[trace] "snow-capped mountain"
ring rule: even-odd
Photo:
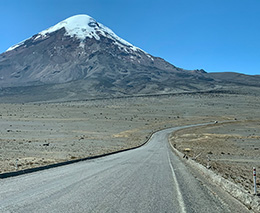
[[[79,39],[81,42],[81,47],[85,46],[84,45],[84,40],[87,38],[95,38],[96,40],[100,40],[100,36],[103,36],[112,39],[115,43],[117,45],[121,47],[127,47],[133,50],[137,50],[139,48],[137,48],[128,42],[122,39],[116,35],[113,31],[106,27],[102,24],[97,22],[96,20],[91,17],[87,15],[76,15],[65,20],[48,29],[41,32],[32,38],[35,41],[45,39],[49,37],[51,33],[63,29],[61,28],[65,28],[66,32],[64,35]],[[24,41],[9,48],[7,51],[10,51],[19,47],[23,45],[28,39]]]
[[[199,89],[200,87],[198,83],[203,80],[204,85],[211,86],[212,79],[208,78],[203,71],[189,71],[178,68],[162,59],[149,54],[119,37],[111,30],[88,15],[78,15],[69,18],[9,48],[7,51],[0,55],[0,88],[15,87],[42,86],[47,85],[51,86],[59,84],[59,88],[64,88],[68,94],[81,94],[85,92],[92,95],[107,94],[119,95],[128,94],[166,92],[170,91],[174,88],[178,88],[182,90],[186,90],[190,88]]]

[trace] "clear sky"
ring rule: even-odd
[[[175,65],[187,69],[204,69],[208,72],[219,72],[229,71],[250,74],[260,74],[260,0],[7,0],[0,0],[0,54],[11,46],[73,15],[82,14],[88,14],[98,21],[113,30],[117,35],[138,47],[155,56],[161,57]]]

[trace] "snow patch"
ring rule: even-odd
[[[85,43],[84,42],[80,42],[80,43],[79,47],[84,49],[85,45]]]
[[[21,45],[23,45],[21,43],[13,46],[12,46],[5,51],[10,51],[20,46]]]
[[[148,58],[149,58],[153,61],[154,61],[153,57],[149,54],[148,53],[146,54]]]
[[[42,37],[41,35],[38,35],[33,39],[36,40]]]
[[[25,42],[26,40],[23,41],[17,44],[12,46],[6,50],[6,52],[9,51],[16,49],[18,47],[22,46]]]

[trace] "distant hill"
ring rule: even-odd
[[[217,81],[221,81],[223,83],[231,83],[239,85],[254,86],[260,87],[260,75],[247,75],[239,73],[231,72],[216,72],[214,73],[208,73],[208,76],[212,78]]]

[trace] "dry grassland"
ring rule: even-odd
[[[3,173],[16,170],[16,159],[18,170],[101,154],[137,146],[144,143],[152,132],[165,128],[177,126],[217,121],[230,121],[229,123],[212,125],[179,131],[172,136],[171,141],[178,149],[191,148],[190,154],[191,158],[201,153],[197,160],[205,165],[207,156],[209,154],[212,168],[224,176],[244,185],[250,189],[250,180],[249,175],[254,165],[259,169],[260,157],[259,151],[260,147],[260,96],[256,88],[257,93],[251,94],[194,94],[154,97],[143,97],[77,102],[51,103],[5,104],[0,104],[0,173]]]

